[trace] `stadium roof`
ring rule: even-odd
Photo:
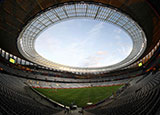
[[[126,15],[114,8],[111,8],[101,4],[90,3],[86,3],[82,2],[81,3],[77,3],[65,4],[61,6],[57,7],[51,7],[44,12],[39,14],[25,26],[20,35],[17,42],[20,53],[29,60],[39,64],[40,65],[52,68],[59,69],[67,71],[84,72],[108,71],[113,70],[124,67],[132,63],[140,57],[144,51],[146,47],[146,39],[145,35],[143,31],[136,22],[132,20],[129,16]],[[124,30],[131,36],[133,43],[133,48],[129,56],[124,60],[116,64],[110,65],[112,66],[102,67],[92,67],[86,68],[75,67],[71,67],[63,65],[57,64],[59,63],[52,62],[46,59],[41,56],[35,51],[35,47],[34,45],[35,40],[40,33],[45,30],[52,25],[71,18],[88,18],[102,21],[114,24],[118,26]]]
[[[1,9],[0,16],[0,36],[1,40],[0,44],[1,48],[8,52],[13,54],[24,59],[28,59],[22,55],[19,51],[17,45],[17,40],[20,33],[29,22],[37,16],[37,14],[44,14],[41,12],[44,12],[48,10],[48,8],[60,6],[62,6],[67,3],[72,3],[72,1],[68,0],[61,0],[63,1],[58,0],[54,1],[55,0],[30,0],[32,1],[24,0],[18,0],[14,1],[10,0],[1,0],[0,3],[0,11]],[[156,3],[158,3],[158,0],[153,1],[149,0],[129,0],[125,1],[105,0],[92,0],[91,2],[87,1],[88,5],[90,3],[101,3],[113,8],[115,8],[131,17],[143,30],[146,36],[147,40],[147,47],[145,51],[141,57],[133,61],[133,62],[139,59],[140,59],[150,52],[156,44],[158,42],[160,34],[160,30],[159,25],[160,27],[160,21],[159,16],[156,12],[156,10],[159,11],[158,7]],[[76,2],[80,2],[82,1],[76,0],[74,1]]]

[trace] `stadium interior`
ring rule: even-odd
[[[160,0],[75,0],[0,0],[0,115],[160,115],[160,45]],[[80,17],[95,19],[102,21],[106,21],[117,25],[126,31],[132,37],[133,43],[133,48],[131,53],[125,60],[113,65],[105,67],[93,68],[71,67],[51,62],[37,54],[34,48],[34,41],[38,35],[40,33],[51,25],[70,18],[82,18]]]

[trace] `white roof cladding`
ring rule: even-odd
[[[66,4],[66,3],[62,5],[57,7],[52,7],[43,12],[39,14],[33,19],[25,26],[20,34],[17,42],[18,48],[20,52],[24,57],[33,62],[44,66],[52,68],[66,71],[87,73],[98,72],[109,71],[125,67],[137,60],[143,53],[146,47],[147,43],[145,35],[141,27],[132,19],[127,15],[114,8],[100,4],[96,4],[92,3],[91,4],[87,3],[74,3]],[[127,32],[132,39],[133,41],[133,48],[130,54],[127,58],[120,62],[116,64],[104,67],[96,68],[87,68],[71,67],[63,65],[58,64],[50,61],[44,58],[37,53],[34,48],[34,44],[35,40],[40,33],[52,25],[72,18],[88,18],[107,22],[118,26]]]

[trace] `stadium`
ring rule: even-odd
[[[160,0],[74,0],[0,0],[0,82],[0,115],[160,115],[160,110],[160,43]],[[47,59],[36,51],[36,42],[39,36],[52,27],[54,27],[70,20],[78,20],[80,19],[85,19],[99,22],[102,25],[108,24],[113,25],[126,33],[133,45],[127,56],[120,61],[109,65],[97,66],[74,66],[61,63]],[[83,24],[82,28],[78,30],[78,26],[72,24],[71,26],[77,26],[77,31],[84,31],[80,33],[86,35],[84,32],[87,25]],[[59,30],[57,30],[57,35],[60,30],[68,32],[69,29],[64,30],[64,26],[60,26]],[[81,57],[81,47],[75,54]],[[48,52],[51,53],[56,52],[60,53],[57,48],[52,48],[53,52]],[[90,35],[94,38],[97,30],[94,30]],[[68,48],[69,46],[68,40],[62,39]],[[109,57],[105,56],[104,58],[95,58],[102,61]],[[91,39],[90,42],[84,42],[89,46],[94,39]],[[119,55],[114,59],[121,57],[121,53],[115,53]],[[67,50],[61,53],[68,54],[67,49],[62,50]],[[99,51],[95,56],[104,53]],[[101,37],[102,37],[105,31],[101,31]],[[113,45],[117,46],[118,39]],[[98,40],[97,43],[94,47],[98,47]],[[69,60],[73,61],[71,55]],[[89,48],[84,49],[89,52]],[[89,59],[91,62],[96,60]],[[57,42],[55,44],[51,44],[55,47]],[[100,45],[103,45],[103,40]],[[46,48],[40,48],[50,50]],[[44,44],[45,40],[42,41]],[[75,36],[71,34],[70,36]]]

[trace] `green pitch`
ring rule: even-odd
[[[115,92],[121,87],[123,86],[121,85],[117,86],[113,86],[103,87],[94,87],[86,88],[70,89],[51,89],[35,88],[35,89],[44,95],[55,101],[67,106],[71,105],[71,103],[73,103],[80,107],[82,107],[86,106],[88,102],[92,102],[94,104],[105,99],[106,99],[106,98],[111,96],[113,92]]]

